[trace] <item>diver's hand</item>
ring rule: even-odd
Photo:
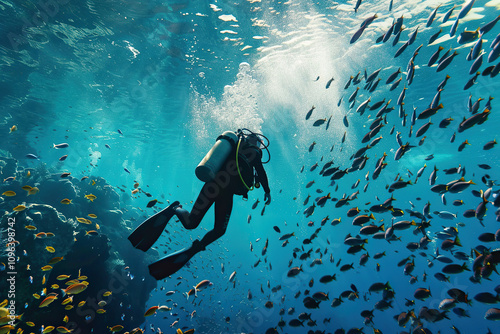
[[[269,205],[271,201],[271,197],[270,193],[265,193],[264,200],[266,205]]]

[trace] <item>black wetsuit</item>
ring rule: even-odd
[[[175,212],[176,215],[186,229],[194,229],[199,226],[201,221],[210,207],[215,203],[215,217],[214,228],[205,235],[200,243],[200,250],[204,249],[205,247],[225,234],[232,210],[233,202],[233,195],[239,192],[238,189],[244,188],[236,167],[235,154],[234,149],[213,181],[205,183],[190,213],[186,210],[182,208],[177,208]],[[254,168],[258,176],[255,181],[260,183],[266,193],[270,193],[267,175],[262,164],[262,153],[260,149],[254,146],[249,146],[240,150],[239,154],[244,156],[252,169],[251,171],[245,170],[246,173],[253,173]],[[240,171],[243,166],[240,165]]]

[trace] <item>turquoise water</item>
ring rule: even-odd
[[[84,176],[102,177],[120,196],[120,206],[136,219],[126,223],[131,229],[156,211],[145,206],[151,199],[142,193],[131,195],[134,183],[159,200],[161,209],[169,201],[179,200],[189,210],[203,184],[194,176],[194,169],[222,132],[245,127],[266,135],[270,140],[271,161],[264,166],[269,176],[272,202],[261,216],[264,192],[259,189],[251,192],[246,202],[236,197],[227,233],[172,278],[159,282],[144,308],[164,304],[174,309],[145,319],[144,326],[153,325],[167,334],[185,326],[203,333],[263,333],[285,319],[284,333],[303,333],[310,329],[330,332],[364,326],[365,333],[372,333],[371,326],[389,334],[410,330],[399,327],[393,316],[414,308],[417,315],[422,306],[436,309],[451,288],[460,288],[472,299],[479,292],[497,293],[498,273],[473,285],[470,271],[451,276],[448,284],[433,278],[445,265],[431,258],[442,242],[435,235],[446,226],[457,226],[462,247],[453,248],[469,254],[480,243],[493,250],[499,242],[483,243],[476,238],[482,233],[498,231],[495,208],[490,202],[482,227],[477,218],[463,218],[463,211],[476,208],[481,201],[470,192],[489,189],[480,179],[486,174],[496,181],[498,168],[498,147],[483,151],[483,145],[497,138],[498,117],[496,113],[498,77],[478,76],[476,84],[464,91],[472,62],[465,58],[477,39],[462,45],[456,39],[465,30],[473,31],[499,16],[499,1],[477,1],[461,21],[453,39],[448,33],[464,2],[453,1],[394,1],[391,12],[388,2],[363,1],[355,14],[355,1],[318,3],[309,1],[182,2],[62,1],[54,2],[1,1],[0,73],[1,79],[1,149],[11,154],[23,167],[32,168],[44,164],[54,173],[69,172],[78,179]],[[365,267],[358,264],[361,253],[349,255],[343,237],[360,233],[346,211],[357,206],[362,212],[392,196],[386,188],[399,176],[414,183],[416,173],[426,163],[427,167],[417,183],[395,191],[393,207],[421,212],[426,202],[431,202],[431,224],[426,233],[432,240],[427,250],[410,251],[404,246],[421,238],[409,230],[395,232],[402,241],[369,240],[365,247],[370,257]],[[369,158],[363,171],[353,171],[332,185],[329,177],[318,175],[326,161],[342,169],[351,167],[350,157],[363,146],[361,142],[380,108],[359,115],[355,109],[370,96],[372,104],[385,98],[395,109],[386,115],[387,124],[381,130],[382,141],[366,152]],[[462,319],[450,310],[447,319],[433,323],[421,320],[430,331],[448,333],[453,325],[463,333],[495,331],[498,325],[483,318],[490,305],[473,300],[472,306],[457,303],[471,315]],[[172,219],[156,247],[160,256],[181,249],[213,227],[213,208],[197,230],[186,231]],[[442,171],[459,165],[466,170],[465,179],[476,183],[461,194],[446,193],[447,205],[430,188],[428,179],[434,165],[439,169],[437,184],[461,178]],[[422,146],[414,134],[427,120],[417,120],[409,137],[412,108],[419,113],[428,107],[445,75],[450,76],[440,100],[444,107],[434,116]],[[396,293],[391,309],[374,311],[373,326],[363,324],[362,310],[372,310],[382,294],[367,293],[371,283],[388,281]],[[487,121],[459,134],[458,127],[463,118],[472,116],[467,105],[471,94],[473,103],[481,97],[480,113],[491,95],[491,113]],[[343,89],[350,76],[369,74],[380,68],[378,88],[369,93],[362,79],[354,108],[350,109],[348,100],[356,85]],[[357,198],[339,209],[331,200],[307,218],[303,212],[317,197],[329,194],[336,199],[360,190]],[[439,46],[459,53],[443,72],[426,64]],[[399,44],[375,42],[402,14],[405,21]],[[500,28],[497,24],[483,36],[484,61],[479,72],[499,62],[486,60]],[[304,308],[305,290],[328,292],[330,300],[311,310]],[[360,297],[334,308],[329,304],[354,283]],[[414,254],[416,283],[412,285],[397,262]],[[293,328],[287,323],[306,310],[318,325]],[[402,141],[416,146],[395,162],[396,133],[401,131]],[[416,288],[430,288],[433,296],[407,308],[405,298],[412,300]],[[364,19],[376,13],[377,17],[355,44],[348,43]],[[396,101],[406,83],[406,126],[401,124]],[[188,300],[183,294],[205,278],[214,284]],[[407,64],[420,44],[412,85],[406,82]],[[391,92],[385,79],[400,67],[403,73],[400,85]],[[376,180],[372,179],[375,164],[385,151],[387,165]],[[398,58],[393,56],[418,26],[416,40]],[[374,213],[377,225],[391,226],[391,213]],[[304,271],[295,278],[287,277],[290,259]],[[313,251],[306,261],[293,258],[294,248]],[[311,244],[303,244],[328,216],[328,220]],[[442,219],[433,211],[450,211],[458,216],[452,220]],[[336,273],[337,280],[326,285],[318,281],[323,275]],[[425,28],[429,14],[440,4],[432,26]],[[313,126],[314,121],[332,116],[329,126]],[[449,22],[442,24],[442,16],[457,4]],[[454,119],[447,129],[437,127],[446,116]],[[296,233],[283,248],[280,234]],[[354,263],[354,270],[339,272],[340,265]],[[440,29],[444,31],[432,45],[427,40]],[[296,308],[294,315],[279,315],[280,309]],[[69,148],[57,151],[52,145],[68,142]],[[323,264],[309,267],[313,259],[322,257]],[[398,220],[420,220],[406,213]],[[372,256],[385,250],[386,256],[376,261]],[[463,207],[450,204],[459,198],[464,201]],[[340,217],[341,224],[332,227],[330,221]],[[266,256],[261,253],[267,238],[269,242]],[[469,143],[462,152],[457,149],[466,139]],[[26,159],[26,154],[36,154],[40,160]],[[312,106],[316,107],[308,121],[305,116]],[[491,170],[480,169],[477,164],[489,164]],[[63,153],[69,156],[63,163],[58,160]],[[461,265],[449,252],[439,250]],[[266,301],[273,301],[273,308],[265,308]],[[228,279],[236,271],[235,285]],[[177,292],[171,296],[164,296],[169,289]],[[260,202],[254,211],[251,207],[258,198]],[[343,116],[347,115],[349,126],[344,126]],[[359,187],[350,187],[360,178]],[[309,171],[316,162],[319,168]]]

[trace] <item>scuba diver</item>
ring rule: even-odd
[[[216,142],[197,167],[195,173],[200,180],[205,182],[193,207],[190,212],[183,208],[177,200],[166,208],[149,218],[136,228],[128,238],[134,247],[146,251],[154,244],[164,230],[166,225],[173,215],[176,215],[186,229],[196,229],[210,207],[215,203],[215,215],[214,228],[210,231],[200,240],[195,239],[190,247],[167,256],[149,266],[150,274],[158,280],[165,278],[173,274],[183,267],[195,254],[203,250],[210,244],[225,234],[231,214],[234,195],[242,195],[244,199],[248,199],[247,192],[261,186],[265,193],[264,197],[265,205],[270,205],[271,198],[267,175],[263,167],[262,156],[262,148],[267,151],[269,158],[265,163],[269,162],[270,154],[268,149],[269,141],[264,135],[253,132],[247,129],[240,129],[236,132],[227,131],[217,138]],[[262,140],[266,140],[267,144]]]

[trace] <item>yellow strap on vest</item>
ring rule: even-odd
[[[248,187],[248,186],[245,182],[241,174],[238,161],[239,151],[241,140],[241,138],[239,138],[236,151],[236,164],[238,172],[240,179],[246,188],[250,191],[251,191],[255,188],[252,186],[253,187]]]

